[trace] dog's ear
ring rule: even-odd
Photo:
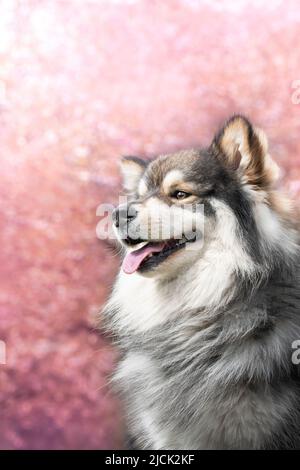
[[[121,161],[121,170],[123,181],[123,187],[125,191],[129,192],[133,192],[136,188],[141,177],[144,172],[147,165],[147,162],[142,159],[138,157],[132,156],[124,156]]]
[[[212,148],[219,158],[226,166],[239,173],[244,182],[253,185],[256,189],[269,187],[279,178],[279,169],[276,163],[273,161],[268,153],[268,142],[264,132],[257,128],[254,128],[248,120],[242,116],[234,116],[226,122],[222,129],[215,137],[212,144]]]

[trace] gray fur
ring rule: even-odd
[[[300,448],[300,390],[299,367],[292,363],[292,343],[300,338],[300,316],[299,249],[294,230],[284,229],[292,243],[270,243],[256,225],[251,239],[250,228],[242,230],[239,220],[243,215],[236,216],[237,238],[232,242],[247,247],[250,238],[252,251],[250,255],[254,268],[247,272],[244,262],[233,266],[229,263],[222,276],[224,286],[217,303],[202,304],[198,278],[203,257],[170,278],[144,278],[137,273],[130,278],[120,274],[104,313],[109,328],[121,353],[121,358],[114,376],[115,385],[123,401],[130,434],[137,448],[150,449],[281,449]],[[218,259],[215,248],[212,258],[215,264],[208,268],[207,288],[209,288],[216,270],[221,272],[222,263],[227,263],[226,259]],[[130,297],[132,304],[132,319],[128,313],[126,296]],[[251,217],[255,220],[255,207],[249,202]],[[199,289],[199,302],[192,294]],[[140,302],[134,312],[134,302]],[[235,205],[231,208],[235,214]]]

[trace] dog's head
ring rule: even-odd
[[[159,275],[176,276],[184,269],[204,256],[210,246],[215,246],[215,256],[222,256],[227,253],[238,256],[244,256],[245,263],[258,260],[261,255],[259,241],[265,229],[274,240],[278,235],[277,227],[272,218],[272,211],[277,203],[273,196],[272,187],[278,176],[278,168],[268,154],[266,137],[260,130],[253,128],[249,121],[241,116],[234,116],[225,125],[206,150],[190,150],[161,156],[151,161],[146,161],[136,157],[125,157],[122,161],[123,184],[127,194],[127,202],[115,209],[113,217],[116,234],[126,251],[122,269],[127,273],[139,272],[144,275]],[[271,222],[273,227],[260,227]]]

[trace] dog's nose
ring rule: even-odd
[[[118,227],[123,224],[131,222],[132,220],[136,218],[138,212],[137,211],[133,206],[129,206],[125,205],[124,206],[120,206],[114,209],[112,213],[112,218],[114,223],[116,227]]]

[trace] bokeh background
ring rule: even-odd
[[[122,418],[117,401],[106,384],[116,356],[108,341],[96,329],[96,315],[108,294],[119,262],[96,236],[96,208],[101,202],[115,202],[119,187],[118,160],[122,154],[135,154],[150,157],[158,153],[208,144],[216,128],[233,112],[243,112],[266,131],[269,137],[272,154],[284,169],[282,183],[296,198],[300,192],[300,92],[300,4],[298,0],[231,0],[225,1],[184,0],[0,0],[0,305],[0,337],[7,345],[7,365],[0,365],[0,449],[55,449],[120,448],[123,444]]]

